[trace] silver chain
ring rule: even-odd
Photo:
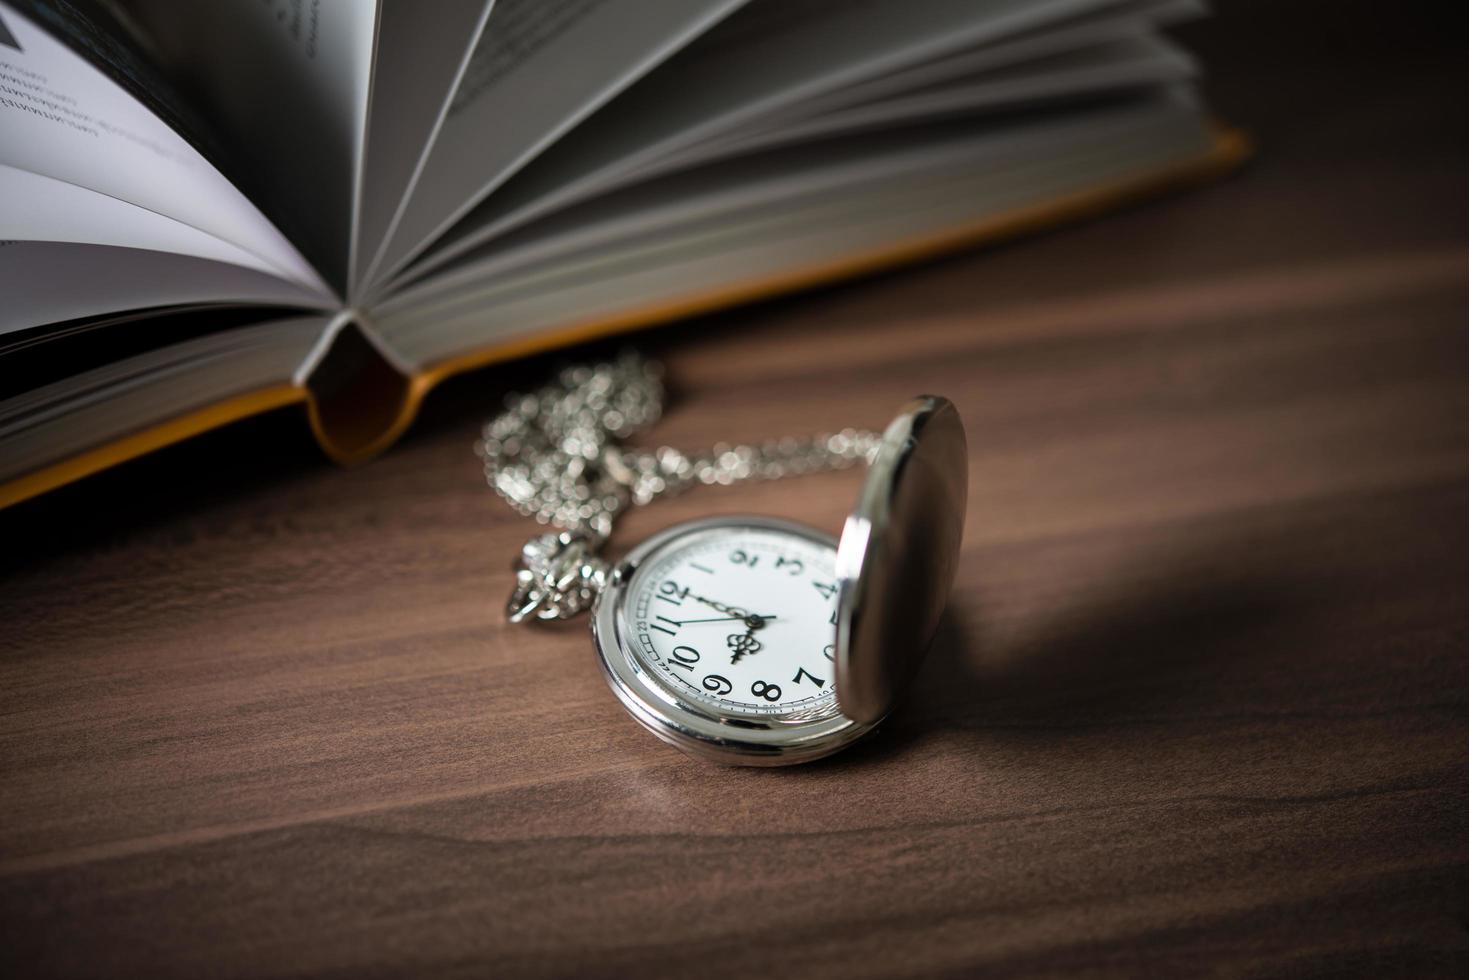
[[[565,367],[554,380],[533,393],[508,396],[505,411],[488,421],[476,446],[488,484],[519,513],[565,530],[531,540],[521,558],[517,587],[509,608],[511,620],[566,618],[586,607],[600,588],[605,567],[594,557],[621,512],[697,485],[725,485],[847,468],[869,459],[880,441],[876,433],[851,429],[805,438],[781,438],[757,446],[717,444],[703,452],[687,453],[664,445],[650,452],[623,449],[622,441],[652,426],[661,417],[665,396],[661,366],[629,351],[611,362]]]
[[[703,452],[687,453],[665,445],[650,452],[624,450],[620,441],[650,427],[661,417],[665,395],[660,365],[627,352],[614,361],[564,368],[553,382],[530,394],[509,396],[506,411],[487,422],[477,447],[488,484],[518,512],[544,523],[606,539],[618,514],[628,506],[640,506],[697,484],[724,485],[846,468],[867,459],[878,443],[877,434],[850,429],[803,439],[785,438],[755,446],[718,444]]]

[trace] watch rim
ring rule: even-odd
[[[839,588],[835,675],[837,698],[847,716],[874,721],[887,715],[905,693],[930,646],[951,594],[963,538],[967,495],[967,448],[962,420],[953,404],[943,396],[923,395],[908,401],[883,433],[855,507],[842,530],[836,567]],[[937,600],[923,617],[912,623],[912,641],[896,642],[880,630],[881,621],[896,600],[905,609],[922,607],[923,602],[907,602],[919,596]],[[916,542],[907,542],[902,531],[928,523],[949,532]],[[876,582],[886,583],[879,595],[872,592]],[[915,519],[920,509],[927,519]]]
[[[777,716],[721,720],[704,705],[685,700],[642,668],[623,632],[621,610],[628,596],[627,587],[639,567],[679,538],[710,529],[748,527],[794,534],[837,550],[837,537],[797,522],[756,515],[735,514],[713,516],[674,524],[645,539],[613,566],[591,612],[591,628],[598,661],[612,691],[632,717],[658,738],[693,756],[726,764],[777,766],[811,761],[841,750],[872,730],[877,722],[864,723],[845,716],[837,700],[833,714],[817,720],[792,722]]]

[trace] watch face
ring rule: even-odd
[[[674,526],[638,545],[609,574],[594,611],[592,627],[600,660],[611,688],[634,719],[658,737],[688,753],[718,762],[747,765],[782,765],[812,760],[839,751],[874,728],[843,715],[835,693],[834,618],[840,593],[834,573],[837,543],[828,535],[788,522],[758,517],[720,517]]]
[[[701,528],[672,536],[640,562],[619,594],[620,635],[630,657],[668,693],[720,715],[755,718],[778,716],[814,718],[835,714],[834,644],[838,586],[834,572],[835,546],[815,532],[735,520],[726,523],[706,522]]]

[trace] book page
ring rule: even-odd
[[[1049,167],[1052,149],[1079,133],[1090,135],[1121,120],[1166,113],[1197,127],[1198,112],[1186,93],[1169,90],[1050,112],[1027,113],[1023,119],[1000,119],[978,126],[967,120],[933,122],[911,131],[866,133],[813,144],[801,144],[631,186],[550,215],[484,245],[431,276],[404,288],[373,311],[378,318],[424,303],[424,298],[480,287],[476,284],[522,276],[546,263],[561,263],[572,253],[615,264],[632,261],[623,242],[642,240],[656,246],[667,228],[724,217],[739,222],[755,208],[774,206],[777,213],[788,213],[820,199],[836,199],[841,206],[863,211],[872,205],[865,195],[850,189],[930,168],[940,161],[963,159],[997,177],[1003,169],[1025,180]]]
[[[437,279],[398,296],[376,313],[375,324],[396,350],[415,365],[431,365],[472,351],[550,331],[587,330],[596,325],[655,321],[663,310],[689,310],[730,296],[756,295],[809,282],[812,269],[828,277],[845,262],[859,268],[888,252],[1082,194],[1153,180],[1205,157],[1213,145],[1210,128],[1189,98],[1165,96],[1036,120],[1019,133],[1007,127],[988,133],[935,132],[932,143],[905,141],[880,153],[868,142],[801,148],[797,157],[758,174],[742,166],[732,180],[701,189],[697,181],[684,181],[684,187],[634,187],[623,201],[591,204],[596,213],[534,235],[449,281]]]
[[[368,263],[382,243],[390,225],[437,133],[459,80],[492,7],[494,0],[438,0],[429,8],[412,0],[380,0],[381,14],[372,78],[352,262],[348,291],[350,304]]]
[[[201,109],[218,122],[230,153],[255,179],[243,189],[277,222],[340,294],[345,291],[359,163],[362,156],[371,63],[378,12],[377,0],[217,0],[183,3],[173,0],[118,0],[150,41],[161,67],[193,96]]]
[[[0,336],[33,327],[127,311],[200,304],[262,305],[307,308],[322,308],[321,297],[263,272],[191,255],[133,248],[73,243],[0,240],[0,294],[7,298],[0,306]]]
[[[1157,87],[1187,81],[1197,74],[1196,62],[1181,49],[1158,37],[1146,34],[1114,40],[998,71],[979,72],[972,76],[953,78],[870,101],[777,120],[724,140],[703,144],[679,160],[679,166],[690,166],[728,156],[764,151],[772,147],[958,115],[1005,112],[1061,100],[1095,100],[1118,90]]]
[[[448,231],[410,272],[415,277],[465,250],[535,216],[646,176],[655,162],[811,98],[950,53],[996,42],[1058,20],[1117,6],[1120,0],[903,0],[855,0],[839,5],[802,0],[771,4],[756,0],[718,25],[565,136]]]
[[[1208,13],[1203,0],[1132,0],[1119,6],[1109,6],[1040,27],[999,43],[983,44],[949,55],[931,59],[811,98],[792,107],[803,118],[834,109],[869,103],[893,94],[911,91],[924,86],[1107,42],[1144,35]]]
[[[390,273],[565,131],[740,5],[745,0],[498,0],[490,15],[433,148],[368,277]]]
[[[323,315],[302,318],[272,319],[194,338],[107,364],[0,401],[0,481],[9,480],[166,421],[221,404],[233,396],[291,384],[293,370],[329,322]],[[143,320],[108,329],[148,329],[149,321]]]
[[[325,295],[328,289],[300,253],[264,215],[189,143],[89,62],[4,2],[0,2],[0,20],[6,27],[0,42],[0,166],[91,192],[115,206],[105,216],[55,210],[53,232],[20,233],[21,209],[25,208],[27,225],[47,222],[48,214],[18,195],[13,174],[0,217],[0,237],[53,240],[95,220],[107,225],[111,243],[165,248],[260,268]],[[153,223],[138,233],[155,244],[128,241],[130,221],[122,217],[129,206],[136,221]],[[60,191],[52,190],[52,202],[61,209]],[[172,226],[163,239],[154,238],[165,224]]]
[[[0,199],[6,202],[0,214],[0,240],[69,242],[135,248],[195,256],[279,275],[271,264],[238,246],[168,216],[67,181],[0,164]]]

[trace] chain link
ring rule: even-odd
[[[630,351],[609,362],[564,368],[554,381],[529,394],[508,396],[504,412],[487,422],[476,446],[488,484],[520,514],[602,541],[609,537],[615,517],[628,506],[640,506],[697,484],[726,485],[847,468],[870,459],[880,440],[876,433],[851,429],[805,438],[782,438],[755,446],[718,444],[702,452],[688,453],[665,446],[648,453],[622,449],[621,441],[650,427],[661,417],[665,396],[661,366]]]

